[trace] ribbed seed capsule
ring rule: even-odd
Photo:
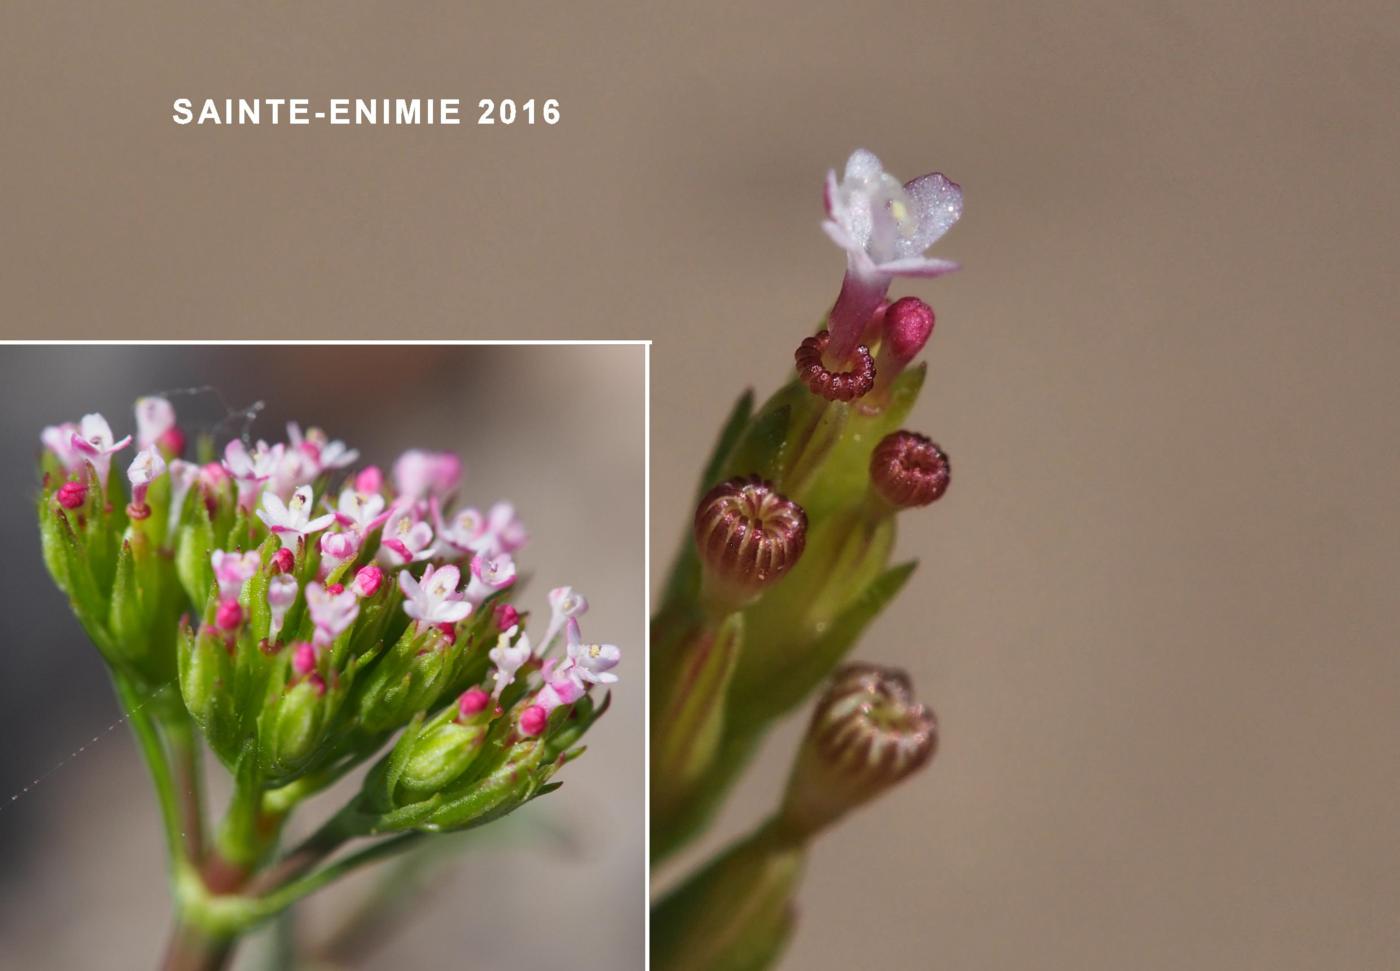
[[[895,507],[905,508],[927,505],[941,497],[950,483],[951,471],[949,459],[938,445],[925,436],[910,431],[900,430],[885,436],[873,451],[870,466],[872,484],[879,495]]]
[[[861,397],[870,391],[875,384],[876,368],[869,350],[864,344],[854,350],[854,363],[850,371],[834,372],[822,360],[830,342],[830,333],[825,330],[803,340],[794,354],[798,376],[811,392],[832,401],[850,401]]]
[[[694,534],[700,556],[710,575],[723,588],[734,594],[752,596],[780,578],[799,560],[805,546],[806,515],[800,506],[778,493],[772,484],[755,475],[731,479],[714,487],[700,501],[694,520]]]
[[[929,762],[938,747],[938,723],[932,711],[914,700],[910,680],[903,671],[858,662],[838,669],[816,709],[791,779],[782,813],[784,821],[798,833],[812,834],[826,827],[849,810],[885,791]]]

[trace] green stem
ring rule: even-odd
[[[169,863],[172,873],[186,860],[182,831],[180,803],[170,765],[156,726],[156,721],[145,705],[155,697],[143,699],[135,687],[124,675],[114,673],[113,678],[117,693],[152,777],[165,831]]]

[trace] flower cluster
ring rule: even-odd
[[[901,673],[868,665],[840,667],[867,627],[909,579],[915,563],[891,564],[898,517],[944,497],[952,475],[948,456],[932,439],[901,427],[921,389],[927,367],[915,361],[933,333],[935,312],[918,297],[888,298],[897,277],[936,277],[957,269],[957,264],[923,255],[961,216],[961,188],[937,172],[902,184],[868,151],[852,154],[841,177],[826,177],[824,230],[846,254],[846,275],[823,328],[803,337],[795,353],[796,376],[757,409],[749,393],[735,407],[701,476],[692,527],[653,619],[651,789],[653,862],[661,862],[703,831],[742,769],[777,720],[829,685],[796,761],[787,796],[771,820],[685,881],[653,911],[653,963],[666,971],[766,966],[791,932],[791,902],[808,845],[831,823],[928,763],[936,745],[936,722]]]
[[[289,424],[285,442],[202,441],[199,461],[185,458],[187,442],[170,401],[152,396],[137,401],[135,453],[126,470],[129,502],[111,466],[134,439],[117,439],[101,414],[42,430],[44,479],[39,515],[47,564],[113,670],[153,690],[176,679],[185,708],[223,763],[265,793],[298,784],[301,795],[323,788],[407,728],[367,781],[358,808],[376,830],[476,825],[534,797],[606,704],[591,695],[617,681],[618,647],[584,640],[579,624],[588,602],[567,586],[549,593],[549,626],[536,647],[530,643],[515,557],[527,545],[527,530],[508,501],[480,509],[459,500],[463,463],[451,453],[409,450],[386,473],[319,429]]]

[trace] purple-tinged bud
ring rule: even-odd
[[[302,642],[295,645],[292,652],[292,667],[296,674],[303,676],[311,674],[315,669],[317,657],[315,648],[309,642]]]
[[[824,359],[830,340],[830,333],[824,330],[803,340],[794,354],[798,377],[811,392],[830,401],[849,401],[862,397],[874,387],[876,376],[876,366],[867,346],[859,344],[852,353],[853,361],[850,370],[837,372],[830,369]]]
[[[871,481],[875,490],[885,501],[898,508],[908,508],[930,504],[942,496],[950,483],[951,471],[949,459],[938,445],[925,436],[906,430],[900,430],[885,437],[873,450],[870,466]]]
[[[469,718],[485,710],[490,702],[490,695],[479,687],[475,687],[468,690],[461,695],[458,702],[459,716],[464,719]]]
[[[171,426],[158,439],[156,443],[159,449],[171,459],[183,456],[187,442],[186,435],[179,426]]]
[[[383,572],[378,566],[370,565],[361,568],[357,573],[352,583],[352,588],[357,595],[362,598],[372,597],[382,585],[384,576]]]
[[[548,713],[542,705],[531,705],[523,710],[519,718],[519,727],[521,734],[527,737],[535,737],[545,730],[548,718]]]
[[[383,475],[378,466],[369,466],[357,474],[354,481],[354,487],[357,492],[369,495],[379,493],[383,485]]]
[[[502,604],[496,607],[494,613],[494,619],[499,631],[505,631],[519,624],[520,616],[514,605]]]
[[[700,501],[694,520],[694,535],[701,559],[707,570],[707,581],[722,599],[741,603],[752,598],[787,573],[798,561],[805,546],[807,520],[802,508],[776,491],[773,485],[757,476],[733,478],[712,488]]]
[[[794,832],[809,836],[826,827],[853,808],[879,795],[928,763],[937,749],[938,723],[932,711],[914,701],[910,679],[903,671],[857,662],[838,669],[817,706],[792,775],[781,813],[782,822]]]
[[[234,631],[242,624],[244,614],[243,609],[237,600],[231,598],[221,601],[216,611],[215,623],[218,628],[224,631]]]
[[[269,571],[271,575],[290,574],[294,567],[294,555],[290,549],[282,546],[273,556],[269,564]]]
[[[82,481],[68,481],[57,491],[57,501],[63,508],[71,510],[81,507],[85,503],[89,487]]]
[[[881,354],[882,364],[887,351],[891,361],[901,368],[909,363],[925,345],[934,329],[935,315],[931,307],[922,300],[912,296],[899,299],[889,306],[884,315]]]

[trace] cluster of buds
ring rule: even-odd
[[[266,793],[297,783],[314,792],[382,749],[397,731],[407,729],[367,780],[361,803],[374,829],[443,829],[483,823],[537,795],[608,703],[593,690],[615,683],[618,647],[584,641],[579,624],[588,602],[568,586],[551,591],[546,635],[532,647],[518,592],[516,558],[528,536],[509,502],[480,509],[458,502],[463,466],[455,454],[410,450],[399,457],[386,476],[377,466],[358,466],[359,452],[319,431],[289,424],[287,442],[203,441],[201,461],[185,459],[186,441],[169,400],[144,397],[136,405],[137,434],[124,492],[112,461],[134,444],[130,436],[117,440],[100,414],[44,429],[39,519],[46,564],[104,657],[118,673],[151,691],[177,680],[184,707],[224,765]]]
[[[824,230],[846,254],[846,277],[822,328],[801,340],[795,354],[796,376],[760,407],[746,394],[734,409],[702,475],[692,533],[677,562],[652,625],[652,861],[659,862],[700,833],[772,724],[830,684],[797,760],[785,805],[756,835],[702,871],[660,904],[653,922],[659,968],[762,967],[785,938],[791,897],[807,843],[836,819],[928,762],[936,744],[933,714],[913,703],[905,676],[870,666],[839,667],[869,624],[900,590],[916,564],[891,564],[899,514],[940,500],[951,482],[949,457],[930,438],[901,427],[923,384],[927,367],[915,361],[934,331],[935,312],[917,297],[888,298],[895,277],[936,277],[958,266],[923,254],[961,215],[961,189],[936,172],[901,184],[867,151],[856,151],[841,176],[828,174]],[[726,913],[757,922],[748,930],[728,927]],[[736,893],[748,898],[743,909],[731,906]],[[730,941],[719,951],[705,941]]]

